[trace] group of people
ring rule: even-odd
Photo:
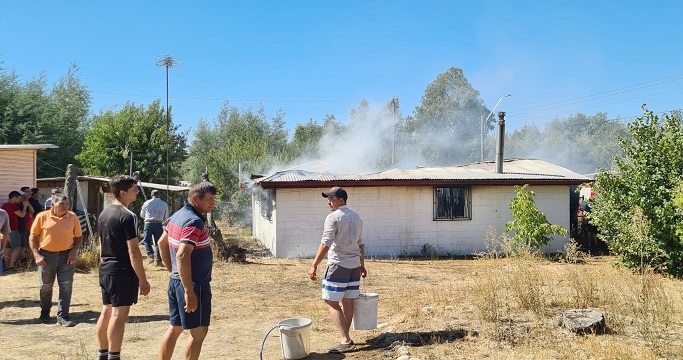
[[[159,359],[171,359],[179,335],[186,329],[189,333],[184,349],[186,359],[198,359],[210,324],[211,310],[211,281],[213,254],[206,226],[205,214],[210,213],[215,205],[217,190],[211,183],[204,181],[191,186],[184,206],[167,219],[167,205],[153,201],[160,195],[153,192],[154,198],[146,202],[141,213],[145,222],[145,237],[150,236],[156,244],[156,254],[151,250],[151,243],[145,243],[148,256],[166,267],[171,276],[167,289],[170,323],[160,342]],[[98,232],[100,236],[100,255],[99,278],[103,303],[96,327],[99,360],[120,359],[125,327],[131,306],[137,303],[139,295],[148,296],[151,287],[146,275],[138,238],[138,217],[128,208],[140,192],[136,178],[120,175],[111,179],[109,185],[114,197],[113,203],[102,211],[98,219]],[[321,195],[326,198],[331,212],[326,218],[321,242],[308,274],[310,280],[316,280],[318,266],[324,258],[328,259],[322,282],[322,297],[328,307],[334,324],[340,334],[340,342],[329,350],[333,353],[343,353],[354,349],[355,345],[349,335],[353,314],[353,300],[360,295],[360,279],[367,276],[362,239],[362,219],[345,205],[349,196],[343,188],[335,187]],[[68,313],[77,253],[83,239],[77,215],[70,211],[69,198],[59,192],[51,196],[52,207],[47,211],[41,211],[33,221],[28,241],[37,265],[40,283],[41,322],[49,323],[53,284],[56,276],[59,284],[57,323],[63,326],[75,326]],[[10,197],[15,205],[20,200]]]
[[[50,204],[46,203],[44,207],[39,200],[42,195],[38,188],[22,187],[20,190],[12,191],[8,194],[8,200],[0,206],[0,233],[2,234],[0,251],[2,264],[0,266],[4,271],[11,272],[17,269],[28,258],[29,236],[32,226],[38,214],[49,208]],[[61,189],[55,189],[53,193],[61,193]]]

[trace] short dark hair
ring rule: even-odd
[[[32,194],[35,194],[39,192],[40,191],[39,188],[32,188],[30,189]]]
[[[28,192],[32,189],[28,186],[23,186],[25,187],[21,187],[20,190],[23,192]]]
[[[11,191],[8,196],[8,199],[11,199],[17,197],[22,197],[21,193],[17,191]]]
[[[65,194],[61,193],[56,194],[52,195],[52,204],[57,204],[57,203],[65,201],[70,203],[70,201],[69,197]]]
[[[137,180],[130,176],[126,175],[118,175],[109,180],[109,185],[113,194],[116,199],[119,199],[120,191],[125,191],[129,190],[133,186],[137,186]]]
[[[215,186],[211,183],[206,181],[203,181],[198,183],[191,186],[188,195],[188,199],[192,199],[192,196],[197,195],[199,199],[203,199],[206,194],[209,193],[213,195],[217,195],[217,190]]]

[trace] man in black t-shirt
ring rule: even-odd
[[[102,294],[103,307],[96,326],[97,339],[99,348],[99,360],[105,360],[120,359],[120,355],[126,323],[131,306],[138,301],[138,287],[140,295],[147,295],[151,289],[147,280],[138,243],[138,222],[137,217],[127,206],[135,200],[140,190],[137,185],[137,180],[129,176],[121,175],[110,179],[110,187],[115,198],[114,202],[101,213],[98,219],[98,231],[100,235],[100,244],[101,258],[99,270],[99,277]]]

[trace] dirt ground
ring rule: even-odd
[[[268,330],[285,318],[304,317],[312,320],[310,359],[396,359],[401,355],[396,343],[405,344],[411,356],[422,359],[588,358],[582,349],[610,346],[636,351],[643,346],[638,339],[624,340],[624,336],[604,338],[593,336],[576,339],[557,328],[552,314],[539,325],[528,326],[519,337],[531,337],[529,341],[501,342],[488,335],[487,328],[477,311],[476,303],[483,299],[474,296],[473,287],[482,280],[490,263],[484,260],[437,260],[433,261],[367,260],[369,278],[362,283],[361,291],[379,293],[378,330],[352,331],[352,337],[359,346],[357,351],[341,355],[327,354],[327,349],[339,341],[320,296],[320,284],[306,278],[311,259],[249,259],[247,264],[217,262],[214,266],[212,286],[213,294],[213,311],[210,329],[202,350],[201,359],[259,359],[261,345]],[[95,325],[101,306],[100,291],[96,273],[77,273],[75,277],[71,314],[77,325],[71,328],[40,324],[37,320],[39,313],[37,273],[34,269],[0,276],[0,333],[3,340],[0,350],[0,359],[96,359]],[[122,353],[122,359],[156,359],[160,339],[168,325],[166,291],[168,272],[151,264],[145,266],[152,288],[151,293],[132,308],[126,330]],[[576,265],[549,263],[541,265],[544,274],[560,271],[592,271],[599,273],[612,267],[610,261],[599,261],[588,264]],[[281,359],[279,332],[274,330],[265,341],[263,359]],[[682,324],[679,318],[670,332],[679,346]],[[182,359],[183,334],[179,340],[173,358]],[[523,323],[527,320],[516,314],[515,321]],[[676,292],[683,287],[676,281]],[[544,331],[535,331],[540,325]],[[56,304],[51,315],[55,316]]]

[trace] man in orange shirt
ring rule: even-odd
[[[70,327],[76,324],[70,320],[69,311],[71,300],[73,280],[78,249],[82,241],[82,232],[78,216],[69,210],[70,200],[63,194],[55,194],[52,198],[53,207],[48,211],[44,211],[38,214],[33,222],[29,239],[29,243],[37,265],[40,284],[40,303],[41,307],[40,322],[45,323],[50,323],[50,310],[52,303],[52,295],[54,282],[56,276],[59,287],[59,296],[57,314],[57,323],[63,326]]]

